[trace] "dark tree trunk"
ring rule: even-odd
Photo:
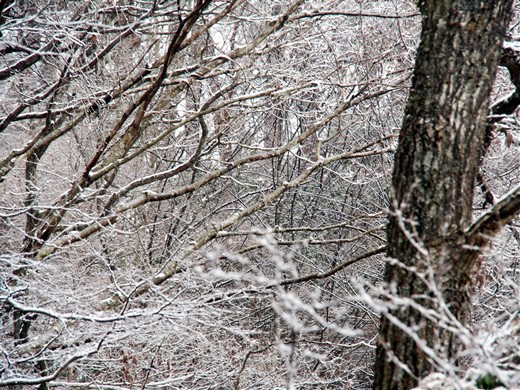
[[[395,295],[439,312],[439,301],[443,300],[455,318],[463,322],[468,313],[471,290],[471,274],[482,248],[469,245],[465,230],[471,225],[473,192],[485,135],[486,117],[489,111],[489,101],[501,50],[501,46],[511,11],[512,0],[432,0],[420,2],[423,19],[421,42],[417,53],[414,77],[396,154],[393,176],[392,204],[387,233],[387,254],[399,262],[386,265],[385,280],[395,288]],[[435,355],[455,364],[458,350],[457,334],[443,329],[434,318],[428,318],[416,308],[402,302],[396,307],[390,298],[390,310],[382,315],[376,359],[374,389],[409,389],[430,372],[443,370],[431,356]]]

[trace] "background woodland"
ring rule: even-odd
[[[310,388],[367,389],[372,385],[379,317],[388,303],[380,300],[384,265],[390,185],[394,153],[408,95],[421,26],[419,13],[413,1],[317,0],[78,1],[2,0],[0,4],[0,227],[0,386],[49,388],[144,389],[176,388],[203,389],[233,388],[238,389]],[[474,276],[473,310],[461,334],[466,343],[457,380],[472,384],[480,373],[492,373],[508,388],[520,383],[519,369],[520,226],[518,218],[503,228],[483,255]],[[475,186],[474,215],[479,216],[520,183],[520,121],[517,112],[492,118],[494,131]],[[494,105],[516,92],[512,66],[500,66],[492,99]],[[516,13],[507,35],[512,51],[519,33]]]

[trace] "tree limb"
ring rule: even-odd
[[[36,385],[46,383],[51,381],[55,379],[70,365],[76,361],[83,358],[91,355],[95,353],[100,349],[101,345],[104,340],[104,337],[94,349],[88,350],[83,353],[77,354],[70,357],[60,366],[51,374],[43,377],[35,378],[14,378],[0,381],[0,387],[3,387],[19,385]]]
[[[490,116],[486,128],[486,133],[483,156],[491,144],[493,136],[493,129],[495,124],[502,119],[503,116],[512,114],[520,105],[520,53],[511,45],[505,43],[499,65],[505,67],[508,71],[510,75],[510,79],[515,89],[509,96],[495,103],[491,108]]]
[[[505,67],[509,72],[511,81],[515,88],[513,92],[507,97],[495,103],[491,108],[485,131],[485,138],[483,147],[481,164],[490,146],[493,139],[493,135],[495,124],[501,120],[505,116],[513,114],[520,105],[520,53],[511,45],[505,42],[499,65]],[[481,168],[477,175],[477,185],[480,187],[485,199],[482,207],[485,208],[487,204],[491,205],[495,204],[495,198],[493,193],[487,184]]]
[[[350,259],[327,271],[326,272],[309,274],[301,277],[283,281],[275,285],[283,286],[287,285],[299,283],[311,280],[317,280],[326,278],[333,275],[347,267],[367,258],[371,257],[375,255],[385,253],[386,249],[386,246],[381,246],[374,249],[352,259]]]
[[[485,244],[500,231],[501,227],[511,222],[520,212],[520,185],[519,185],[507,194],[500,200],[496,203],[494,207],[481,216],[467,229],[466,236],[466,240],[469,245],[481,247]]]

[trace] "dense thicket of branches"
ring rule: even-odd
[[[0,385],[53,387],[132,388],[370,388],[379,314],[387,303],[377,301],[383,268],[389,187],[395,141],[401,125],[421,22],[413,2],[403,1],[152,1],[23,1],[0,1],[0,250],[1,284]],[[474,283],[478,297],[470,323],[459,330],[467,340],[467,364],[456,375],[486,368],[491,373],[514,372],[518,343],[510,343],[518,323],[518,229],[512,221],[483,258]],[[499,199],[518,183],[518,127],[514,110],[495,118],[474,206],[476,214],[492,207],[483,200]],[[495,102],[515,90],[505,67],[497,80]],[[518,377],[502,375],[500,380],[514,382]],[[510,59],[509,71],[519,62]],[[475,330],[483,337],[468,337]]]

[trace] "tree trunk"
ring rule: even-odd
[[[389,257],[399,261],[387,264],[385,279],[390,287],[395,286],[394,295],[400,298],[400,302],[390,299],[388,311],[382,315],[376,359],[374,389],[409,389],[430,372],[447,370],[442,362],[455,363],[459,346],[456,333],[444,329],[435,318],[428,318],[415,304],[438,312],[442,300],[456,319],[463,323],[468,313],[470,303],[472,270],[481,251],[480,247],[469,247],[465,230],[471,225],[473,192],[483,144],[490,97],[501,50],[501,46],[511,11],[512,1],[433,0],[420,2],[423,24],[421,42],[418,49],[413,81],[395,159],[391,196],[392,202],[387,233],[387,252]]]

